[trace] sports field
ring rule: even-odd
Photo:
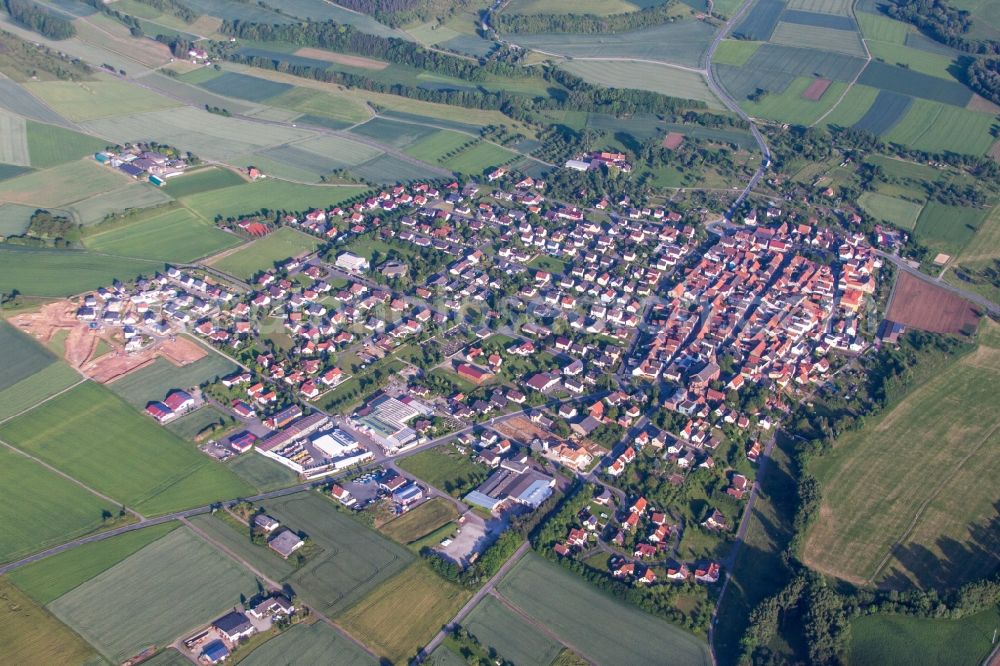
[[[305,185],[274,179],[238,185],[195,194],[184,198],[183,202],[206,219],[213,220],[218,216],[228,217],[254,213],[262,209],[295,211],[337,205],[364,192],[366,188],[337,186]]]
[[[48,365],[42,369],[16,383],[9,386],[0,391],[0,420],[8,418],[34,406],[49,397],[81,380],[81,375],[68,365],[58,361]]]
[[[401,516],[385,524],[380,528],[383,534],[402,544],[409,544],[433,532],[449,522],[458,518],[458,511],[452,503],[441,498],[432,498]]]
[[[312,251],[319,245],[319,240],[296,230],[286,227],[282,227],[266,237],[255,241],[231,254],[210,263],[217,269],[243,279],[248,279],[257,273],[272,269],[275,264],[291,257]]]
[[[882,666],[908,666],[912,664],[933,664],[955,666],[976,666],[983,663],[992,648],[990,641],[994,631],[1000,624],[1000,610],[994,609],[958,620],[917,618],[898,615],[878,615],[858,617],[852,620],[848,657],[850,664],[878,664]]]
[[[354,604],[382,583],[402,570],[414,559],[411,553],[339,511],[328,498],[309,491],[261,503],[267,513],[285,524],[308,535],[313,542],[323,549],[322,555],[313,558],[291,575],[288,581],[308,603],[323,613],[337,614]]]
[[[707,83],[701,75],[691,72],[651,63],[628,61],[588,61],[572,60],[563,64],[562,68],[594,84],[610,87],[648,90],[677,98],[698,100],[706,103],[709,108],[718,109],[723,108],[721,103],[708,87]]]
[[[82,639],[43,608],[39,607],[5,578],[0,578],[0,629],[0,644],[4,662],[12,664],[80,664],[89,663],[97,657],[93,649]]]
[[[0,320],[0,390],[6,389],[27,378],[56,361],[55,356],[29,336],[5,321]]]
[[[32,165],[38,168],[47,168],[82,158],[106,148],[107,142],[84,134],[53,125],[44,124],[28,120],[27,125],[27,141]]]
[[[197,218],[188,210],[181,208],[158,213],[139,221],[87,238],[86,245],[92,250],[113,254],[174,262],[189,262],[239,244],[241,239]]]
[[[69,551],[56,554],[14,570],[7,575],[10,580],[39,604],[45,605],[67,593],[162,537],[180,525],[176,521],[171,521],[78,546]]]
[[[38,171],[0,182],[0,201],[33,205],[41,207],[58,207],[87,198],[100,193],[118,189],[133,181],[120,171],[99,165],[92,159],[83,159],[42,171]]]
[[[866,192],[857,200],[863,210],[877,220],[885,220],[903,229],[912,230],[915,226],[923,205],[902,199],[888,196],[874,192]]]
[[[240,595],[252,596],[257,588],[255,578],[226,556],[185,528],[175,530],[49,604],[48,608],[113,662],[120,662],[151,645],[164,645],[201,623],[210,621],[240,601]]]
[[[114,116],[158,110],[178,106],[177,102],[139,87],[121,81],[104,79],[95,81],[76,82],[66,81],[55,81],[24,84],[26,89],[53,108],[56,112],[70,120],[79,122]]]
[[[100,385],[87,382],[0,427],[0,438],[35,455],[91,487],[143,513],[152,515],[251,494],[253,489],[229,471],[166,430]]]
[[[564,647],[491,596],[486,596],[476,606],[461,624],[486,648],[494,648],[503,658],[524,666],[549,666]]]
[[[140,275],[150,275],[163,268],[163,264],[128,258],[108,257],[80,251],[28,249],[9,246],[0,249],[0,292],[9,292],[15,289],[24,295],[45,296],[66,296],[108,285],[115,279],[129,281]]]
[[[415,655],[455,614],[472,595],[472,591],[441,579],[423,562],[419,560],[375,589],[339,618],[347,631],[380,654],[396,663],[402,663]]]
[[[814,470],[824,489],[819,521],[811,528],[804,546],[804,560],[816,570],[862,585],[866,580],[887,585],[953,586],[991,572],[1000,560],[1000,540],[987,524],[995,518],[995,485],[982,482],[1000,475],[1000,394],[994,389],[1000,378],[1000,337],[997,326],[985,319],[983,339],[978,350],[948,365],[927,382],[911,391],[898,405],[862,429],[842,436],[833,451],[816,462]]]
[[[331,626],[323,622],[316,622],[309,625],[299,624],[257,648],[240,662],[247,666],[271,666],[278,663],[299,664],[317,664],[329,661],[334,654],[337,666],[374,666],[377,661],[339,633]]]
[[[582,579],[554,564],[548,562],[533,553],[528,553],[503,579],[496,588],[502,596],[547,628],[576,652],[596,663],[659,663],[668,653],[672,664],[711,664],[712,660],[706,643],[692,634],[605,595]],[[642,636],[643,640],[633,640],[637,636]]]

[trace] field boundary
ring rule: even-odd
[[[500,603],[551,639],[558,643],[563,645],[594,666],[599,663],[575,646],[557,636],[543,623],[541,623],[505,597],[499,592],[494,589],[490,591],[490,595],[497,599]]]
[[[861,43],[865,51],[866,57],[866,61],[865,66],[861,67],[853,79],[848,83],[840,97],[831,107],[808,127],[814,127],[823,122],[845,99],[852,88],[858,81],[863,73],[868,67],[872,60],[871,52],[868,46],[867,40],[860,26],[857,15],[857,6],[858,0],[854,0],[851,5],[850,11],[850,15],[854,20]]]

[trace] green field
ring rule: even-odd
[[[99,80],[85,82],[55,81],[24,84],[25,88],[66,118],[75,122],[86,121],[113,116],[157,110],[178,106],[177,102],[137,86],[116,80]]]
[[[304,211],[312,208],[327,207],[339,204],[364,192],[365,187],[310,185],[304,185],[273,179],[233,186],[196,194],[183,199],[184,203],[207,219],[214,220],[217,216],[230,217],[254,213],[262,209],[277,210]]]
[[[107,385],[114,393],[140,410],[144,408],[151,401],[163,399],[168,391],[179,388],[188,390],[236,371],[238,366],[219,354],[209,351],[205,357],[184,366],[177,366],[162,357],[156,359],[153,363],[134,371]]]
[[[53,601],[91,579],[177,528],[179,523],[171,521],[101,540],[81,545],[71,550],[56,554],[14,570],[7,576],[11,581],[38,603],[44,605]]]
[[[907,34],[910,29],[907,24],[879,14],[864,12],[858,12],[856,16],[863,35],[866,39],[874,41],[901,45],[905,43]]]
[[[67,205],[65,209],[76,222],[85,226],[94,225],[103,222],[111,215],[129,210],[136,211],[166,204],[172,200],[166,193],[151,184],[139,182],[130,182],[121,187],[111,191],[98,194]]]
[[[648,90],[677,98],[698,100],[706,103],[710,109],[723,109],[722,104],[709,88],[705,79],[697,73],[652,63],[629,61],[588,61],[572,60],[562,65],[562,68],[590,82],[601,86]]]
[[[4,578],[0,578],[0,622],[0,657],[7,664],[90,664],[97,656],[88,644],[44,609],[38,606]]]
[[[823,51],[843,54],[863,58],[867,56],[859,34],[853,31],[784,22],[779,21],[775,27],[770,39],[771,43],[800,48],[809,48]]]
[[[537,14],[564,14],[568,13],[589,14],[603,16],[636,11],[644,6],[648,6],[647,2],[631,3],[626,0],[583,0],[579,2],[574,2],[571,7],[560,0],[513,0],[504,9],[505,13],[530,15]]]
[[[956,79],[949,70],[955,68],[955,58],[887,42],[869,42],[869,49],[873,57],[880,59],[891,65],[901,65],[909,69],[952,81]]]
[[[954,257],[958,255],[970,242],[981,225],[988,211],[972,208],[948,206],[932,201],[925,206],[916,222],[915,233],[918,240],[936,252],[942,252]]]
[[[229,461],[225,464],[238,476],[255,487],[262,492],[290,486],[298,482],[298,475],[291,470],[261,455],[251,454],[244,454]]]
[[[513,612],[492,596],[486,596],[465,619],[462,624],[486,648],[493,648],[505,659],[512,661],[520,666],[549,666],[564,647],[518,615]]]
[[[26,133],[26,121],[22,117],[4,112],[0,109],[0,163],[25,167],[30,166],[30,159]]]
[[[658,663],[668,654],[672,664],[712,664],[707,644],[700,638],[610,597],[591,586],[583,579],[529,552],[498,584],[496,591],[591,661],[597,663]],[[643,640],[633,640],[637,636],[642,636]]]
[[[397,518],[383,525],[380,529],[382,533],[396,541],[405,545],[416,541],[458,518],[459,514],[453,503],[441,498],[432,498]]]
[[[474,175],[480,175],[485,171],[508,163],[517,157],[516,153],[492,144],[481,142],[469,148],[463,150],[455,156],[442,161],[443,165],[456,173]]]
[[[875,102],[879,92],[877,88],[856,84],[851,86],[843,98],[824,120],[827,125],[843,127],[849,127],[860,121]]]
[[[874,192],[866,192],[859,198],[858,202],[862,209],[877,220],[885,220],[903,229],[912,230],[916,225],[918,216],[923,208],[922,204],[884,195]]]
[[[451,444],[443,444],[439,446],[402,459],[398,463],[399,467],[434,487],[450,493],[454,490],[471,488],[485,480],[491,471],[487,466],[474,462],[468,454],[462,454]]]
[[[62,390],[81,380],[81,376],[67,364],[57,361],[49,365],[20,381],[0,391],[0,420],[6,419],[32,407]]]
[[[713,55],[712,63],[740,66],[744,65],[763,43],[759,41],[755,41],[731,39],[724,39],[719,45]]]
[[[242,279],[248,279],[259,273],[273,268],[274,264],[295,256],[315,250],[320,243],[318,239],[287,227],[282,227],[266,237],[255,241],[244,247],[212,263],[215,268]]]
[[[353,605],[382,583],[402,570],[414,558],[411,553],[338,510],[333,500],[309,491],[261,503],[266,512],[286,525],[306,534],[323,552],[310,560],[293,574],[287,580],[305,601],[323,613],[336,614]]]
[[[0,438],[35,455],[91,487],[141,512],[156,514],[251,494],[253,489],[218,463],[211,460],[99,385],[88,382],[77,387],[0,427]]]
[[[209,167],[169,179],[163,189],[167,193],[176,198],[185,197],[204,192],[242,184],[246,182],[243,178],[231,170],[219,167]]]
[[[249,527],[245,526],[241,531],[218,515],[204,514],[190,518],[192,524],[205,533],[215,542],[219,543],[265,575],[275,580],[282,580],[292,573],[297,566],[294,559],[286,560],[266,546],[251,543]],[[286,525],[295,531],[296,525]]]
[[[212,405],[203,405],[193,412],[188,413],[172,421],[165,426],[168,430],[185,440],[194,441],[199,433],[207,430],[211,426],[217,426],[232,418],[224,414]]]
[[[38,168],[46,168],[77,160],[97,152],[106,147],[108,142],[83,134],[53,125],[44,124],[28,120],[27,125],[27,140],[32,165]]]
[[[299,624],[257,648],[240,662],[246,666],[272,666],[279,663],[296,664],[316,664],[329,662],[334,654],[337,666],[374,666],[378,662],[339,633],[336,629],[323,622],[316,622],[310,625]]]
[[[967,244],[956,260],[957,265],[976,271],[993,268],[1000,257],[1000,206],[994,208],[984,222],[980,225],[972,243]],[[974,284],[960,280],[953,271],[949,271],[944,275],[948,281],[981,294],[995,301],[1000,301],[1000,289],[993,285],[989,280],[985,280],[978,284]]]
[[[86,244],[89,249],[117,255],[186,263],[236,245],[242,242],[240,238],[199,219],[186,209],[174,209],[164,212],[158,212],[149,217],[88,238]]]
[[[340,619],[347,631],[380,654],[396,663],[402,663],[415,655],[455,614],[472,594],[471,590],[460,587],[439,577],[423,562],[414,562],[405,570],[383,583],[342,615]]]
[[[25,295],[57,297],[77,294],[111,284],[116,279],[129,282],[140,275],[151,275],[164,267],[159,263],[127,258],[109,257],[81,251],[51,250],[40,250],[10,246],[0,246],[0,292],[9,292],[15,289]]]
[[[112,662],[120,662],[150,645],[166,645],[185,632],[220,615],[240,601],[240,594],[251,596],[257,590],[254,578],[226,556],[184,527],[172,532],[54,601],[48,607],[54,614],[79,633]]]
[[[60,207],[105,192],[122,188],[133,180],[118,170],[102,166],[92,159],[83,159],[44,170],[30,173],[0,182],[0,201],[46,207]]]
[[[31,337],[5,321],[0,320],[0,390],[7,389],[45,368],[56,361],[55,355],[38,343]]]
[[[0,544],[0,561],[7,562],[99,529],[104,525],[104,511],[117,513],[117,507],[20,454],[0,445],[0,483],[4,489],[6,501],[0,504],[0,519],[3,525],[4,537]]]
[[[990,133],[995,121],[995,116],[923,99],[915,99],[904,117],[883,137],[887,140],[911,146],[916,149],[931,152],[949,151],[959,153],[982,155],[988,151],[996,139]]]
[[[895,615],[862,616],[851,620],[851,634],[848,655],[849,663],[858,665],[903,666],[918,664],[929,666],[980,666],[992,650],[991,639],[994,631],[1000,624],[1000,609],[994,609],[958,620],[944,619],[929,619]]]
[[[766,118],[799,125],[810,125],[816,121],[837,102],[846,87],[845,83],[835,81],[830,85],[819,100],[814,101],[803,98],[803,94],[814,80],[809,77],[796,77],[781,94],[767,94],[758,102],[743,100],[739,103],[747,113],[755,117]]]
[[[434,133],[423,138],[407,146],[403,151],[418,159],[431,163],[438,163],[445,159],[445,155],[458,149],[467,143],[475,141],[474,137],[448,130],[439,130]]]
[[[859,584],[870,581],[896,586],[915,584],[925,587],[950,587],[988,574],[996,567],[1000,543],[987,524],[995,516],[996,486],[980,481],[1000,474],[1000,437],[996,425],[1000,419],[1000,394],[994,388],[1000,376],[1000,337],[995,334],[997,326],[986,321],[987,332],[977,351],[947,365],[881,417],[867,422],[864,428],[841,436],[832,452],[819,459],[813,468],[823,487],[821,519],[810,529],[804,548],[804,561],[817,570]],[[942,471],[928,477],[928,470]]]

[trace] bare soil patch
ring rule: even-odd
[[[676,132],[669,132],[662,141],[661,146],[666,149],[671,150],[677,149],[683,142],[685,138],[683,134]]]
[[[996,114],[1000,113],[1000,106],[991,101],[975,93],[965,107],[970,110]]]
[[[526,444],[531,442],[535,437],[543,439],[554,435],[533,423],[526,417],[517,417],[504,422],[495,426],[495,429],[507,436]]]
[[[807,100],[814,101],[820,100],[832,83],[830,79],[816,78],[802,94],[802,98]]]
[[[385,69],[389,64],[386,62],[358,56],[335,53],[321,49],[310,47],[304,47],[295,52],[295,55],[326,61],[349,66],[378,71]]]
[[[208,353],[201,347],[185,337],[161,341],[137,353],[129,353],[116,349],[113,353],[107,354],[87,364],[82,370],[88,376],[100,383],[110,383],[153,362],[158,355],[178,366],[184,366],[202,358]]]
[[[975,329],[979,322],[981,314],[972,303],[941,287],[928,283],[905,272],[900,272],[892,299],[887,314],[888,319],[906,326],[937,333],[961,333],[965,330]]]

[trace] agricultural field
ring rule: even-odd
[[[456,173],[477,176],[488,170],[508,163],[517,158],[517,154],[495,145],[483,142],[479,142],[469,148],[460,151],[457,155],[445,159],[442,164]]]
[[[910,29],[909,25],[880,14],[870,13],[866,11],[858,11],[857,16],[857,21],[864,37],[873,42],[896,44],[905,44]]]
[[[55,81],[24,84],[26,89],[51,107],[62,116],[74,122],[81,122],[121,115],[166,109],[177,106],[177,102],[137,86],[116,80],[103,78],[96,81],[75,82],[63,81]]]
[[[982,113],[922,99],[915,99],[904,117],[883,137],[887,140],[905,144],[917,149],[932,152],[948,151],[982,156],[990,149],[995,139],[991,133],[996,118],[988,113]]]
[[[942,252],[953,257],[959,254],[971,241],[982,224],[988,212],[987,210],[944,205],[932,200],[922,210],[916,224],[915,233],[919,241],[927,246],[934,252]]]
[[[897,44],[873,41],[868,44],[873,58],[881,59],[889,64],[906,67],[908,69],[951,81],[956,80],[951,72],[956,66],[955,58],[939,54],[931,53]]]
[[[980,226],[972,242],[968,243],[958,257],[954,260],[953,265],[974,271],[995,268],[997,260],[1000,259],[1000,207],[995,207],[987,218]],[[977,283],[971,283],[960,279],[954,271],[949,270],[945,275],[945,279],[949,282],[981,294],[995,301],[1000,300],[1000,290],[988,280]]]
[[[44,207],[61,207],[67,204],[85,199],[100,193],[122,188],[133,181],[126,175],[116,170],[98,165],[93,159],[84,159],[41,171],[34,172],[0,182],[0,201]]]
[[[827,27],[799,24],[782,21],[777,23],[770,38],[771,43],[800,48],[816,49],[827,52],[840,53],[861,58],[866,57],[866,53],[858,33],[852,30],[845,30]]]
[[[88,249],[117,255],[186,263],[242,243],[240,238],[196,217],[186,209],[179,208],[160,212],[120,227],[88,237],[86,243]]]
[[[71,550],[55,554],[11,571],[7,576],[16,586],[41,605],[48,604],[122,561],[177,528],[180,524],[174,520],[79,546]]]
[[[294,87],[289,84],[275,82],[236,72],[226,72],[197,83],[201,87],[219,95],[241,99],[252,102],[261,102],[289,91]]]
[[[206,534],[212,541],[220,544],[253,567],[274,580],[283,580],[295,570],[296,566],[294,559],[286,560],[266,546],[254,544],[250,539],[250,528],[247,526],[241,531],[220,516],[212,514],[203,514],[189,519],[195,528]]]
[[[78,664],[89,663],[98,658],[93,649],[82,639],[43,608],[39,607],[6,579],[0,577],[0,599],[4,602],[0,607],[0,643],[3,647],[3,656],[5,661],[12,664]]]
[[[28,120],[27,125],[27,142],[32,166],[43,169],[74,161],[93,154],[107,147],[107,142],[99,139],[54,125],[44,124]]]
[[[262,492],[290,486],[298,482],[298,476],[291,470],[261,455],[252,454],[250,455],[241,455],[227,462],[226,466],[239,477]]]
[[[906,95],[886,90],[880,90],[874,101],[857,122],[853,124],[854,128],[864,130],[881,136],[886,134],[906,116],[914,100]]]
[[[816,121],[835,104],[846,87],[846,83],[833,82],[818,100],[807,99],[805,95],[815,79],[804,77],[797,77],[781,94],[771,94],[764,96],[759,102],[743,101],[741,105],[747,113],[754,117],[767,118],[800,125],[810,125]]]
[[[340,511],[330,498],[324,497],[316,492],[307,491],[261,503],[268,514],[304,533],[324,552],[312,558],[287,579],[309,605],[326,614],[338,614],[359,601],[383,582],[403,570],[414,559],[412,554]]]
[[[514,0],[505,7],[504,12],[513,15],[556,14],[572,13],[577,14],[590,14],[601,16],[637,11],[653,3],[646,2],[632,3],[625,0],[587,0],[568,6],[559,0]]]
[[[698,100],[706,103],[711,109],[723,109],[722,104],[709,88],[704,78],[696,73],[655,64],[631,61],[588,61],[572,60],[563,64],[562,68],[594,84],[610,87],[643,89],[678,98]]]
[[[0,112],[0,163],[24,166],[30,166],[30,160],[26,132],[26,122],[22,117],[7,113]]]
[[[164,267],[161,263],[121,257],[109,257],[81,251],[35,249],[7,246],[0,248],[0,292],[9,292],[15,289],[26,295],[52,297],[73,295],[107,285],[116,279],[127,281],[142,275],[151,275]]]
[[[217,269],[242,279],[248,279],[260,272],[272,269],[275,264],[291,257],[312,251],[320,244],[318,240],[299,231],[286,227],[282,227],[264,238],[257,240],[220,259],[209,262]]]
[[[238,602],[241,594],[251,596],[257,589],[254,578],[226,556],[185,528],[173,531],[47,605],[49,610],[84,637],[112,662],[121,662],[150,645],[162,646],[171,642],[182,633],[201,623],[210,621]]]
[[[412,543],[433,532],[459,517],[458,511],[452,503],[441,498],[432,498],[413,509],[381,526],[380,531],[390,538],[404,545]]]
[[[214,351],[207,350],[207,356],[183,366],[178,366],[163,357],[158,357],[151,364],[133,371],[107,385],[109,389],[138,410],[142,410],[150,401],[161,400],[169,390],[177,388],[189,390],[239,370],[236,364]]]
[[[426,125],[399,121],[376,116],[365,123],[351,129],[351,133],[365,136],[378,141],[383,144],[401,148],[411,145],[430,135],[437,133],[437,129]]]
[[[713,63],[737,66],[742,66],[751,58],[763,42],[759,42],[733,39],[724,39],[719,45],[713,55]]]
[[[423,562],[418,561],[375,589],[340,617],[340,621],[351,634],[395,663],[400,663],[410,658],[433,637],[436,632],[451,619],[473,593],[469,590],[441,578]]]
[[[879,418],[867,422],[864,428],[841,436],[834,450],[812,466],[824,489],[820,513],[824,518],[810,529],[804,547],[804,561],[817,570],[859,584],[874,582],[889,586],[952,587],[987,574],[997,566],[1000,543],[988,524],[995,516],[993,486],[979,481],[1000,473],[1000,395],[993,389],[1000,378],[1000,340],[997,325],[985,320],[978,350],[948,364]],[[927,470],[942,471],[928,477]]]
[[[40,402],[82,380],[80,374],[66,363],[56,361],[37,371],[33,374],[5,388],[0,391],[0,420],[7,419],[23,411],[31,408]]]
[[[6,501],[0,504],[0,518],[4,526],[4,538],[0,544],[0,562],[14,560],[65,541],[100,529],[105,523],[103,512],[117,512],[117,507],[80,487],[21,454],[0,445],[0,482],[5,490]]]
[[[468,135],[448,130],[437,130],[431,134],[405,147],[403,151],[416,158],[431,163],[439,163],[444,160],[446,155],[455,151],[468,143],[476,141],[476,138]]]
[[[141,512],[153,515],[212,502],[251,494],[253,489],[219,464],[200,453],[101,386],[89,382],[80,385],[0,427],[0,438],[38,457],[91,487]]]
[[[538,622],[589,660],[596,663],[655,663],[668,653],[673,664],[708,664],[712,662],[707,644],[700,638],[632,607],[615,600],[589,585],[585,580],[530,552],[497,584],[497,591],[507,600]],[[644,636],[642,641],[631,640],[635,636]]]
[[[366,187],[307,185],[272,179],[227,187],[186,197],[181,202],[206,219],[213,220],[218,216],[233,217],[257,212],[262,209],[295,211],[337,205],[366,191]]]
[[[880,194],[876,192],[866,192],[859,198],[858,203],[865,212],[877,220],[885,220],[902,229],[913,230],[923,207],[922,204]]]
[[[180,177],[169,179],[163,189],[166,193],[175,198],[187,197],[196,194],[242,184],[246,182],[243,178],[231,170],[219,167],[209,167],[186,173]]]
[[[243,658],[240,663],[246,666],[269,666],[286,661],[290,663],[309,664],[323,663],[335,655],[338,666],[375,666],[378,662],[328,624],[320,621],[311,624],[300,623],[265,643]]]
[[[906,666],[910,664],[950,664],[956,666],[979,666],[992,651],[991,638],[994,631],[1000,624],[1000,610],[993,609],[958,620],[946,619],[929,619],[895,615],[862,616],[852,620],[848,658],[850,664],[879,664],[883,666]]]
[[[399,467],[431,485],[446,492],[452,492],[473,487],[485,480],[489,474],[489,469],[484,465],[473,462],[469,456],[461,453],[451,444],[445,444],[402,459],[398,463]]]
[[[513,612],[492,596],[486,596],[476,606],[461,624],[485,647],[493,648],[505,659],[524,666],[549,666],[564,647],[518,615]]]
[[[847,93],[823,120],[827,126],[850,127],[857,125],[876,101],[880,91],[872,87],[855,84],[848,89]]]
[[[0,320],[0,380],[0,390],[7,389],[45,368],[56,361],[55,356],[29,336],[6,322]]]
[[[65,206],[65,210],[75,222],[87,226],[98,224],[104,221],[111,215],[129,210],[138,210],[160,206],[170,202],[171,198],[154,185],[138,182],[132,182],[118,189],[81,200]]]

